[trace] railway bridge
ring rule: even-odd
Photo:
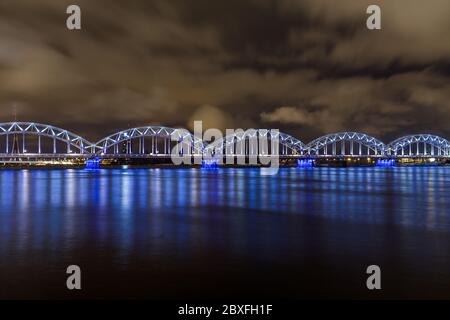
[[[50,125],[30,122],[9,122],[0,124],[0,163],[29,163],[33,162],[52,163],[83,163],[90,159],[128,160],[137,159],[169,160],[173,155],[188,155],[199,158],[208,157],[224,157],[247,158],[275,155],[283,160],[303,160],[307,159],[319,162],[344,159],[360,159],[406,161],[446,160],[450,159],[450,142],[445,138],[431,134],[418,134],[406,135],[386,144],[375,137],[359,132],[343,132],[328,134],[307,143],[286,133],[271,129],[257,129],[241,130],[210,143],[206,143],[185,129],[156,126],[150,126],[131,128],[114,133],[94,143],[70,131]]]

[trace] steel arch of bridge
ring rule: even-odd
[[[309,155],[314,156],[321,156],[319,155],[328,156],[370,156],[370,150],[374,151],[374,155],[378,155],[380,156],[384,155],[385,148],[385,144],[381,141],[373,137],[363,133],[355,132],[340,132],[323,136],[316,139],[307,144],[306,148]],[[353,148],[353,143],[359,144],[359,149],[355,155]],[[345,142],[350,142],[350,153],[346,153]],[[368,154],[362,154],[361,150],[361,146],[365,146],[367,148]],[[328,148],[329,144],[333,146],[332,154],[328,154]],[[336,150],[336,143],[341,142],[341,150]],[[319,154],[321,150],[323,150],[323,154]]]
[[[410,135],[399,138],[390,143],[386,147],[386,153],[391,156],[399,156],[397,157],[406,156],[450,156],[450,141],[444,138],[435,135],[427,134],[416,134],[414,135]],[[420,144],[422,144],[422,153],[420,153]],[[416,144],[415,148],[411,147]],[[430,148],[426,147],[430,145]],[[430,151],[428,154],[428,150]]]
[[[245,146],[245,139],[249,140],[263,138],[273,142],[278,140],[279,144],[278,149],[278,155],[303,155],[306,146],[303,142],[287,134],[277,131],[279,130],[261,129],[250,129],[246,130],[237,130],[232,134],[230,134],[205,146],[205,153],[211,154],[218,153],[229,155],[246,155],[255,154],[260,152],[250,150],[250,146]],[[270,153],[268,149],[266,153]],[[262,154],[264,154],[263,150]]]
[[[47,137],[53,139],[53,155],[63,156],[74,155],[93,156],[103,153],[109,149],[131,139],[143,137],[160,137],[164,139],[173,141],[177,144],[187,144],[193,155],[202,155],[218,148],[225,148],[226,153],[228,147],[245,139],[264,138],[279,142],[279,155],[304,156],[318,157],[325,156],[371,156],[370,151],[376,156],[397,157],[431,157],[435,156],[450,157],[450,141],[439,136],[428,134],[418,134],[401,137],[386,145],[378,139],[363,133],[353,132],[344,132],[329,134],[314,140],[306,145],[294,137],[276,130],[262,129],[237,130],[234,134],[226,136],[208,145],[185,129],[178,129],[160,126],[150,126],[133,128],[120,131],[102,139],[96,143],[92,143],[78,135],[67,130],[50,125],[32,122],[9,122],[0,124],[0,136],[6,136],[5,152],[0,151],[0,154],[10,155],[15,150],[9,149],[8,139],[10,135],[37,135],[39,139],[39,148],[38,155],[45,156],[41,152],[41,137]],[[56,140],[67,144],[67,153],[61,152],[56,152]],[[345,146],[339,151],[334,146],[334,154],[328,154],[328,147],[339,142]],[[365,146],[368,154],[361,154],[357,149],[353,150],[353,143]],[[350,150],[355,152],[347,152],[348,141],[350,145]],[[245,150],[246,155],[250,154],[249,150]]]
[[[95,145],[98,153],[107,153],[108,149],[115,147],[122,143],[136,138],[153,137],[161,138],[179,143],[186,143],[190,149],[191,153],[195,155],[200,155],[203,151],[203,141],[193,135],[188,130],[159,126],[148,126],[144,127],[137,127],[117,132],[98,141]],[[164,153],[160,154],[164,156]]]
[[[6,123],[0,123],[0,135],[10,135],[18,134],[37,135],[39,138],[39,154],[41,148],[40,137],[48,137],[54,139],[53,152],[56,153],[56,147],[55,140],[61,141],[67,143],[68,147],[68,153],[72,152],[70,147],[77,148],[80,154],[87,154],[92,152],[95,148],[93,144],[85,139],[67,130],[50,125],[31,122],[10,122]],[[12,152],[10,152],[8,143],[7,143],[5,153],[8,154]]]

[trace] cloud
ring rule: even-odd
[[[216,128],[222,130],[229,128],[233,128],[234,122],[231,115],[219,108],[214,106],[209,105],[205,105],[196,109],[194,113],[191,116],[187,123],[187,128],[193,129],[194,121],[202,121],[203,130],[211,128]]]
[[[287,0],[273,1],[266,0],[194,1],[133,0],[126,2],[117,0],[77,1],[82,9],[82,31],[72,32],[65,29],[66,7],[71,1],[41,0],[37,6],[34,0],[0,2],[0,114],[5,121],[11,120],[12,106],[17,104],[19,119],[51,123],[94,138],[128,127],[150,124],[191,127],[193,118],[203,120],[207,126],[240,128],[276,126],[290,134],[308,137],[339,130],[359,130],[389,138],[410,132],[433,130],[436,134],[449,136],[449,109],[450,45],[448,41],[450,2],[443,0],[422,1],[418,0],[378,1]],[[373,3],[381,4],[383,30],[372,32],[365,28],[366,6]]]
[[[315,122],[315,118],[313,114],[307,111],[300,108],[289,106],[283,106],[285,107],[280,107],[271,112],[263,112],[261,115],[262,120],[266,122],[292,123],[295,124],[312,124]]]
[[[450,98],[450,92],[447,85],[443,85],[445,77],[440,78],[432,73],[421,72],[403,74],[384,79],[372,79],[364,77],[324,80],[309,84],[305,83],[303,88],[302,105],[298,106],[281,106],[269,112],[261,112],[260,117],[263,122],[274,124],[288,124],[299,125],[306,129],[317,130],[323,133],[342,131],[361,131],[380,136],[395,136],[402,132],[415,132],[435,130],[439,128],[445,128],[444,119],[450,119],[450,109],[447,105],[446,99]]]

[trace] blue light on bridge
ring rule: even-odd
[[[86,169],[99,169],[100,167],[101,158],[93,158],[95,159],[90,159],[86,160]]]
[[[218,167],[218,159],[209,159],[205,160],[206,159],[202,160],[202,168],[205,169],[217,169]]]
[[[394,159],[378,159],[376,165],[378,167],[395,167],[396,163]]]
[[[297,167],[300,168],[310,168],[314,167],[315,163],[315,160],[313,159],[299,159],[301,160],[297,160]]]

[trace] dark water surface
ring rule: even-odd
[[[278,298],[450,298],[450,167],[413,168],[282,169],[276,176],[263,176],[258,169],[223,169],[217,170],[179,169],[0,171],[0,298]],[[380,265],[382,272],[382,291],[375,292],[365,289],[366,267],[371,264]],[[65,286],[66,267],[71,264],[79,265],[82,270],[82,291],[68,291]]]

